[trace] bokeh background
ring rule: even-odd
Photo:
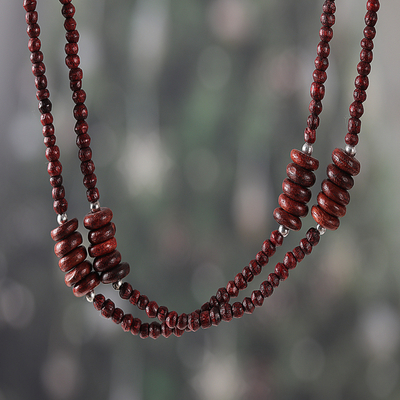
[[[399,104],[400,82],[397,26],[400,4],[397,0],[385,0],[380,11],[370,82],[357,157],[363,164],[339,231],[327,233],[312,254],[298,266],[267,301],[250,316],[178,338],[144,340],[134,337],[100,316],[84,299],[75,299],[58,268],[49,231],[57,226],[52,204],[33,78],[31,74],[23,2],[0,0],[0,85],[1,89],[0,184],[0,399],[103,400],[129,400],[179,399],[208,400],[294,399],[299,400],[400,399],[399,238]],[[276,225],[272,217],[292,148],[301,148],[308,114],[309,92],[318,37],[322,0],[76,0],[81,64],[83,68],[93,152],[102,205],[113,208],[119,249],[132,268],[129,281],[142,292],[179,313],[198,308],[252,259]],[[338,1],[324,104],[314,155],[322,162],[317,178],[322,182],[332,149],[343,145],[364,24],[365,4],[363,0]],[[81,219],[88,211],[73,133],[72,103],[65,64],[63,20],[58,1],[40,0],[38,6],[42,42],[69,207],[69,216]],[[292,233],[253,286],[253,290],[302,236]],[[303,222],[304,231],[314,224],[309,216]]]

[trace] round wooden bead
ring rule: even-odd
[[[226,289],[226,288],[221,287],[223,288],[219,288],[216,294],[216,297],[220,305],[221,304],[229,302],[230,298],[230,297]]]
[[[279,276],[275,273],[270,273],[268,276],[267,280],[274,288],[279,286],[280,280]]]
[[[157,339],[161,334],[161,325],[157,322],[153,321],[155,322],[150,323],[149,328],[149,337],[153,339]]]
[[[292,199],[297,201],[300,202],[307,203],[310,201],[311,197],[311,191],[305,187],[302,186],[286,178],[285,178],[282,184],[282,189],[285,194]]]
[[[294,215],[299,217],[303,217],[307,215],[308,213],[308,207],[306,204],[298,202],[290,198],[286,195],[285,194],[281,194],[278,199],[278,202],[281,208],[289,213],[289,214]]]
[[[346,206],[350,201],[350,197],[349,193],[345,190],[342,189],[336,185],[328,179],[325,179],[322,183],[321,187],[323,192],[327,197],[336,202],[344,206]]]
[[[346,213],[346,207],[337,203],[326,196],[324,193],[320,192],[317,197],[317,201],[319,206],[326,212],[331,215],[337,217],[343,217]]]
[[[106,318],[111,318],[112,315],[115,309],[115,305],[113,301],[109,299],[107,299],[104,303],[101,309],[101,315]]]
[[[68,287],[71,287],[77,283],[90,273],[92,269],[92,264],[87,260],[79,264],[65,275],[65,282]]]
[[[273,292],[274,288],[270,282],[269,281],[265,281],[261,283],[260,287],[260,291],[263,297],[266,298],[271,296]]]
[[[282,225],[289,229],[297,231],[301,229],[302,223],[299,217],[294,216],[289,213],[281,208],[276,208],[274,211],[273,215],[278,224]]]
[[[141,323],[139,335],[141,339],[145,339],[149,337],[149,324],[147,323],[143,323],[142,325]]]
[[[275,274],[279,277],[279,279],[283,281],[287,279],[289,275],[288,269],[285,267],[283,263],[277,263],[274,270]]]
[[[207,329],[207,328],[211,327],[212,324],[210,315],[210,311],[202,311],[200,314],[200,324],[202,329]]]
[[[243,311],[248,314],[252,314],[254,312],[255,308],[254,304],[252,303],[251,298],[247,297],[245,297],[242,303]]]
[[[334,164],[340,169],[344,171],[353,176],[359,175],[360,169],[360,162],[353,156],[348,155],[343,149],[336,148],[332,153],[332,159]]]
[[[58,227],[51,231],[51,236],[54,241],[58,241],[67,237],[73,233],[78,227],[78,219],[74,218],[62,224]]]
[[[253,275],[256,276],[260,274],[262,270],[262,267],[268,263],[268,259],[267,255],[263,252],[259,252],[256,256],[256,260],[251,260],[249,264],[249,267]]]
[[[232,320],[233,319],[232,308],[230,304],[228,303],[223,303],[219,308],[219,310],[221,317],[222,320],[228,322]]]
[[[354,183],[354,180],[351,175],[340,169],[335,165],[333,164],[329,164],[327,168],[327,173],[329,180],[333,182],[336,185],[345,190],[349,190],[353,187]]]
[[[128,263],[124,262],[122,262],[116,267],[111,270],[106,271],[101,273],[101,279],[102,283],[107,284],[113,283],[123,279],[124,278],[128,275],[130,271],[130,267]]]
[[[100,279],[97,273],[96,272],[92,272],[74,286],[73,291],[74,295],[78,297],[80,297],[84,296],[96,288],[100,283]]]
[[[210,309],[213,307],[218,306],[219,306],[219,303],[216,297],[217,296],[211,296],[210,301],[209,299]],[[252,273],[249,270],[250,274]]]
[[[115,308],[114,313],[113,311],[112,318],[111,316],[113,322],[117,324],[120,324],[123,318],[124,318],[124,314],[123,310],[119,308]]]
[[[131,329],[132,324],[134,319],[132,315],[130,314],[125,314],[122,319],[121,322],[121,327],[125,332],[129,332]]]
[[[232,314],[234,318],[241,318],[244,314],[244,310],[241,302],[236,302],[232,304]]]
[[[187,329],[186,328],[188,323],[188,319],[187,314],[183,313],[178,317],[176,327],[181,330]]]
[[[172,330],[167,326],[165,322],[163,322],[160,327],[162,336],[166,338],[167,338],[172,335]],[[132,333],[132,330],[131,331]]]
[[[93,212],[88,213],[85,217],[84,220],[84,224],[85,228],[95,230],[93,229],[98,229],[106,225],[111,222],[113,215],[111,209],[105,207],[101,207],[101,208]]]
[[[138,318],[134,318],[134,319],[131,326],[131,331],[132,335],[138,336],[140,332],[140,328],[142,324],[140,319]]]
[[[191,331],[196,332],[200,327],[200,314],[196,313],[198,312],[193,312],[188,315],[188,327],[189,327]]]
[[[110,223],[100,228],[95,230],[91,230],[88,234],[88,239],[91,244],[98,244],[106,241],[114,237],[116,232],[116,228],[114,223]]]
[[[96,271],[101,272],[107,271],[117,266],[121,261],[122,257],[119,251],[115,250],[115,251],[97,258],[94,261],[93,266]]]
[[[114,236],[112,238],[108,240],[105,242],[90,246],[89,245],[88,251],[90,256],[94,258],[108,254],[114,251],[117,247],[117,242]]]
[[[74,249],[74,250],[63,257],[59,260],[58,264],[61,271],[66,272],[70,271],[73,268],[84,261],[85,261],[87,255],[86,248],[83,246],[78,246],[78,247]]]
[[[314,247],[315,246],[319,243],[320,237],[321,236],[319,232],[316,228],[311,228],[307,231],[306,236],[306,238],[309,243]]]
[[[172,329],[176,326],[178,318],[178,315],[176,311],[171,311],[168,315],[165,322],[166,322],[167,326]]]
[[[247,282],[242,274],[243,273],[238,273],[235,277],[234,281],[236,286],[239,290],[242,290],[246,288],[247,286]]]
[[[336,217],[329,214],[321,208],[318,206],[313,206],[311,210],[311,213],[316,223],[327,229],[331,230],[335,230],[339,227],[340,223],[339,219]]]
[[[249,283],[254,279],[254,276],[251,271],[249,266],[245,266],[242,272],[242,274],[246,282]],[[213,304],[209,304],[212,306],[213,306]]]
[[[264,298],[260,290],[256,290],[252,292],[251,296],[251,300],[255,307],[260,307],[263,305],[264,299]]]
[[[319,166],[319,161],[303,152],[296,149],[293,149],[290,155],[293,162],[298,165],[308,170],[317,170]]]
[[[184,334],[185,330],[180,330],[179,328],[175,327],[173,331],[173,333],[176,337],[180,337]]]
[[[79,232],[75,232],[63,240],[61,240],[55,244],[54,249],[56,256],[60,258],[64,256],[82,244],[83,240],[82,236]]]
[[[94,308],[98,311],[100,311],[106,299],[105,299],[104,295],[100,294],[97,294],[94,298],[93,302]]]
[[[129,302],[133,305],[137,305],[137,304],[139,300],[141,295],[139,291],[136,289],[134,289],[130,298],[129,297]]]
[[[235,282],[231,280],[232,281],[229,281],[226,287],[228,293],[232,298],[237,297],[239,293],[239,289],[236,287]]]
[[[300,240],[300,247],[303,251],[305,255],[307,255],[311,254],[312,250],[312,246],[309,241],[305,238],[304,238]]]
[[[213,307],[209,312],[210,319],[213,326],[217,326],[220,324],[221,320],[221,316],[219,311],[219,307]]]
[[[167,316],[169,312],[167,307],[163,306],[159,306],[157,311],[157,315],[156,315],[160,322],[165,322]]]
[[[127,282],[124,282],[121,286],[119,290],[119,294],[122,299],[128,300],[131,296],[133,292],[133,288],[132,285]]]
[[[284,257],[283,262],[284,265],[288,270],[293,269],[296,267],[297,263],[297,261],[293,253],[291,252],[287,252]]]
[[[275,253],[276,252],[276,248],[275,246],[270,239],[267,239],[267,240],[263,242],[262,249],[263,253],[265,253],[268,257],[272,257]]]
[[[306,187],[310,187],[314,185],[316,178],[314,173],[294,163],[289,163],[286,170],[288,178],[292,181],[302,186]]]
[[[137,305],[137,307],[141,310],[145,310],[147,305],[149,302],[149,300],[147,296],[145,295],[140,295]]]
[[[151,301],[147,304],[146,309],[146,313],[149,318],[155,318],[157,315],[158,309],[158,305],[155,301]]]

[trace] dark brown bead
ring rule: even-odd
[[[49,136],[48,136],[44,138],[44,143],[46,147],[50,147],[55,145],[56,141],[56,137],[53,135]]]
[[[155,318],[157,315],[158,309],[158,305],[155,301],[151,301],[147,304],[146,309],[146,313],[149,318]]]
[[[358,75],[355,80],[355,86],[356,88],[361,90],[365,90],[368,88],[369,84],[369,80],[368,76]]]
[[[159,306],[157,312],[157,318],[158,318],[160,322],[165,322],[166,319],[169,312],[167,307],[163,306]]]
[[[129,297],[129,302],[133,305],[137,305],[137,304],[139,300],[141,295],[139,291],[136,289],[134,289],[130,298]]]
[[[315,69],[313,73],[313,78],[314,82],[321,84],[323,84],[327,79],[327,75],[325,71],[322,71],[318,69]],[[310,108],[311,107],[311,103],[314,110],[315,105],[318,104],[317,109],[322,111],[322,103],[314,100],[312,100],[310,104]],[[309,108],[310,112],[313,112],[313,111]],[[314,111],[315,114],[316,113],[317,114],[318,113]]]
[[[283,259],[283,263],[285,267],[289,270],[290,270],[295,268],[297,264],[297,261],[295,257],[292,252],[287,252],[284,257]]]
[[[183,313],[178,317],[176,327],[181,330],[185,330],[187,326],[188,322],[188,319],[187,314]]]
[[[309,187],[313,186],[315,182],[316,178],[314,173],[294,163],[289,163],[286,170],[288,178],[293,182],[294,182],[302,186]]]
[[[287,212],[281,208],[276,208],[273,213],[274,218],[278,223],[279,224],[284,226],[287,228],[297,231],[301,229],[302,224],[300,218],[297,217]]]
[[[312,82],[310,89],[310,94],[313,100],[319,101],[323,99],[325,94],[325,88],[323,84],[315,83],[317,82]]]
[[[321,101],[317,101],[313,99],[310,102],[309,106],[309,110],[311,114],[318,116],[322,111],[323,108],[322,103]],[[308,127],[312,129],[317,129],[315,128],[319,125],[319,119],[318,121],[318,125],[316,123],[314,128],[311,127],[309,123],[308,126]],[[319,72],[321,71],[316,71]]]
[[[251,260],[249,264],[249,267],[253,275],[256,276],[260,274],[262,270],[262,267],[268,263],[268,258],[265,253],[261,252],[258,252],[256,256],[256,260]]]
[[[320,39],[323,41],[328,42],[332,39],[333,35],[333,31],[332,28],[324,26],[320,29],[319,33]]]
[[[209,312],[210,319],[213,326],[217,326],[220,324],[221,320],[221,316],[218,307],[213,307]]]
[[[241,318],[244,314],[244,312],[242,304],[240,302],[236,302],[232,304],[232,314],[234,318]]]
[[[367,3],[366,8],[367,6],[367,10],[377,12],[379,10],[380,6],[379,0],[368,0]]]
[[[210,311],[202,311],[200,314],[200,325],[202,329],[206,329],[210,327],[211,327],[212,324],[210,315]]]
[[[264,299],[264,298],[260,290],[256,290],[252,292],[251,296],[251,300],[255,307],[260,307],[263,305]]]
[[[162,336],[166,338],[167,338],[172,335],[172,330],[165,324],[167,323],[162,323],[160,327]],[[131,331],[132,333],[132,330]]]
[[[229,303],[225,303],[220,306],[220,310],[219,310],[221,317],[222,320],[228,322],[232,320],[233,319],[232,308],[230,304]]]
[[[316,139],[316,130],[313,130],[307,127],[304,132],[304,139],[307,143],[311,144],[315,143]]]
[[[200,316],[197,312],[193,312],[188,315],[188,326],[191,331],[196,332],[200,327]]]
[[[123,310],[119,308],[115,308],[114,312],[113,313],[111,318],[114,323],[119,324],[121,323],[123,318],[124,318],[124,314]]]
[[[92,156],[92,151],[90,147],[87,147],[80,149],[78,153],[78,157],[81,162],[86,162],[91,160]],[[92,171],[94,168],[94,163],[92,162],[90,162],[90,169],[86,169],[88,168],[86,166],[84,171],[82,171],[85,175],[89,175],[91,173],[86,173]],[[81,166],[82,168],[82,163]]]
[[[292,199],[301,202],[306,203],[310,201],[311,197],[311,191],[308,189],[286,178],[283,182],[282,185],[282,189],[285,194]]]
[[[349,106],[349,110],[351,117],[358,118],[359,118],[363,115],[364,111],[362,103],[356,101],[350,104],[352,105]]]
[[[82,133],[78,135],[76,139],[76,143],[79,148],[84,148],[89,147],[91,143],[91,139],[89,135],[86,133]]]
[[[329,214],[336,217],[343,217],[346,213],[346,207],[337,203],[334,201],[328,198],[324,193],[320,192],[317,197],[317,201],[319,206],[325,211]]]
[[[279,277],[279,279],[283,281],[287,279],[289,275],[288,269],[285,267],[283,263],[277,263],[274,270],[275,274]]]
[[[97,176],[93,173],[94,174],[86,175],[84,176],[83,181],[84,186],[88,189],[90,188],[94,188],[96,186],[97,182]]]
[[[277,230],[275,230],[271,232],[270,241],[275,248],[281,246],[283,243],[283,235]]]
[[[142,324],[140,319],[138,318],[134,318],[134,319],[131,326],[131,331],[132,335],[136,335],[135,336],[139,335],[141,326]]]
[[[130,298],[132,294],[133,290],[133,287],[128,282],[124,282],[121,286],[119,290],[119,294],[121,298],[126,300]]]
[[[323,57],[328,57],[330,53],[330,48],[329,43],[325,42],[326,41],[322,41],[318,44],[317,48],[317,52],[318,56]],[[326,24],[325,26],[327,26]]]
[[[58,146],[56,145],[54,146],[48,147],[46,150],[45,155],[48,161],[56,161],[59,159],[60,155],[60,151]]]
[[[320,120],[318,116],[319,115],[312,114],[308,117],[307,121],[307,125],[310,130],[315,130],[318,128]]]
[[[86,249],[84,246],[80,246],[75,249],[59,260],[58,264],[61,271],[66,272],[70,271],[73,268],[84,261],[85,261],[87,254]]]
[[[266,257],[271,257],[275,254],[276,250],[276,248],[269,238],[268,240],[264,241],[262,247],[262,251],[268,256]]]
[[[64,198],[60,199],[53,202],[53,208],[56,213],[57,214],[61,215],[67,212],[68,207],[68,203],[66,199]]]
[[[165,322],[168,327],[172,329],[176,326],[178,318],[178,315],[176,311],[170,311],[168,315]]]
[[[55,161],[49,162],[48,165],[47,170],[50,176],[57,176],[61,174],[62,172],[62,167],[61,163],[57,160]]]
[[[65,46],[65,53],[69,55],[77,54],[79,49],[79,48],[78,44],[74,43],[67,43]]]
[[[297,262],[301,262],[304,259],[305,255],[303,251],[300,246],[296,246],[292,251],[293,254],[297,261]]]
[[[260,287],[260,291],[263,297],[266,298],[271,296],[273,292],[274,289],[272,285],[269,281],[265,281],[261,283]]]
[[[360,133],[361,127],[361,122],[359,118],[353,118],[353,117],[349,119],[348,124],[348,129],[350,133],[352,133],[356,134]]]
[[[217,296],[211,296],[209,303],[210,305],[210,309],[215,306],[219,306],[219,303],[216,297]]]
[[[29,24],[27,27],[27,33],[30,38],[37,38],[40,34],[40,26],[36,23],[32,23],[34,24]]]
[[[62,15],[66,18],[70,18],[74,16],[75,12],[75,8],[71,2],[64,4],[61,10]]]
[[[223,288],[219,288],[216,294],[216,298],[220,305],[221,304],[229,302],[230,298],[230,297],[226,289],[226,288],[221,287]]]
[[[66,38],[67,42],[72,43],[77,43],[79,40],[79,35],[78,31],[74,30],[70,30],[72,31],[67,31],[65,37],[66,35]]]
[[[91,244],[96,244],[101,243],[110,239],[114,236],[116,232],[116,228],[114,223],[110,223],[100,228],[95,230],[91,230],[88,234],[88,239]]]
[[[58,227],[51,231],[51,237],[54,241],[58,241],[65,238],[73,233],[78,227],[78,219],[74,218],[70,220],[65,222]]]
[[[268,281],[274,288],[279,286],[280,279],[279,276],[274,273],[270,273],[267,279]]]
[[[303,217],[307,215],[308,213],[308,207],[306,204],[298,202],[294,200],[293,200],[286,195],[285,194],[281,194],[278,199],[278,202],[281,208],[289,213],[289,214],[294,215],[299,217]]]
[[[38,51],[40,50],[41,46],[41,42],[39,38],[30,38],[28,43],[28,47],[31,52]]]
[[[211,307],[209,302],[204,303],[201,307],[200,310],[201,311],[209,311]]]
[[[84,261],[78,265],[66,274],[64,280],[65,280],[65,284],[69,287],[71,287],[77,283],[90,273],[92,269],[92,264],[88,261]]]
[[[69,72],[69,80],[72,81],[78,81],[83,79],[83,73],[82,69],[78,67],[78,68],[71,69]],[[78,107],[78,109],[75,105],[74,110],[74,117],[75,115],[75,113],[79,113],[82,112],[78,110],[83,110],[87,107]],[[75,117],[75,119],[86,119],[84,118],[77,118]]]
[[[37,4],[36,0],[24,0],[23,5],[24,8],[26,12],[34,11],[36,8],[36,4]]]
[[[95,289],[100,283],[100,279],[97,273],[96,272],[92,272],[83,279],[76,284],[73,289],[73,292],[75,296],[80,297],[87,295],[87,294]]]
[[[89,202],[92,203],[93,203],[99,200],[100,197],[99,192],[97,188],[91,188],[86,191],[86,195]]]
[[[145,295],[140,295],[137,305],[137,307],[141,310],[145,310],[147,305],[149,302],[149,300],[147,296]]]
[[[357,70],[360,75],[367,75],[370,73],[371,69],[370,62],[360,61],[357,66]]]
[[[153,339],[157,339],[161,334],[161,325],[157,322],[152,322],[149,326],[149,337]]]
[[[70,83],[70,89],[73,91],[81,90],[82,86],[82,80],[71,80]],[[81,122],[85,120],[83,120],[78,120],[78,122]]]
[[[356,146],[358,143],[358,136],[355,134],[351,133],[347,133],[345,137],[345,143],[351,146]]]
[[[354,176],[358,175],[360,171],[360,164],[358,160],[353,156],[348,155],[344,150],[337,148],[332,153],[332,159],[335,165],[340,169],[345,172],[346,172],[351,175]]]
[[[130,314],[125,314],[122,319],[121,322],[121,327],[125,332],[129,332],[131,329],[133,322],[134,319],[132,315]]]
[[[46,70],[44,63],[40,62],[39,62],[32,65],[32,72],[35,77],[41,76],[45,74]]]
[[[229,281],[226,287],[227,291],[231,298],[233,298],[237,297],[239,293],[239,289],[236,287],[235,282],[231,280],[232,281]]]
[[[44,57],[43,58],[43,53],[40,51],[35,51],[30,54],[30,59],[33,64],[37,63],[42,62]]]
[[[81,90],[74,91],[72,96],[72,100],[77,104],[81,104],[85,102],[86,98],[86,93],[85,91],[81,89]]]
[[[124,262],[122,262],[116,267],[111,270],[106,271],[101,273],[101,279],[102,283],[107,284],[117,282],[121,280],[127,276],[128,275],[130,271],[130,267],[128,263]]]
[[[93,161],[91,160],[88,161],[82,162],[80,166],[82,174],[85,175],[89,175],[95,172],[95,166]]]
[[[179,328],[175,327],[173,331],[173,333],[176,337],[180,337],[184,334],[185,330],[180,330]]]
[[[71,234],[71,235],[64,239],[57,242],[54,247],[54,251],[57,257],[61,258],[73,250],[77,247],[82,244],[83,240],[81,235],[79,232],[75,232]]]
[[[255,308],[254,304],[252,303],[251,298],[247,297],[245,297],[242,303],[243,311],[248,314],[252,314],[254,312]]]
[[[251,271],[249,266],[245,266],[241,274],[244,278],[247,283],[250,283],[254,278],[254,276]]]
[[[39,90],[36,92],[36,96],[39,101],[41,100],[48,99],[50,97],[50,93],[48,89],[41,89],[43,90]]]
[[[370,10],[366,12],[365,18],[365,22],[367,26],[371,26],[372,27],[376,25],[378,18],[377,13],[374,11]]]
[[[140,327],[140,331],[139,335],[141,339],[145,339],[149,337],[149,324],[147,323],[142,323]]]
[[[30,11],[25,14],[26,23],[28,24],[32,24],[37,23],[38,17],[38,13],[35,11]]]
[[[344,206],[346,206],[350,201],[350,196],[348,192],[339,187],[329,180],[325,179],[322,183],[321,187],[323,192],[327,197],[336,202]]]
[[[101,243],[91,246],[89,246],[88,251],[90,256],[94,258],[102,256],[110,253],[114,251],[117,247],[117,243],[115,238],[111,238],[105,242]]]
[[[312,246],[316,246],[319,242],[320,238],[320,234],[316,228],[311,228],[307,231],[306,236],[307,240]]]
[[[317,70],[324,71],[329,67],[329,63],[328,58],[322,57],[317,56],[314,62],[315,67]]]
[[[97,294],[94,298],[93,302],[94,308],[98,311],[100,311],[103,306],[104,303],[106,299],[105,299],[104,295],[100,294]]]
[[[339,227],[340,223],[339,219],[336,217],[331,215],[326,212],[321,208],[318,206],[313,206],[311,210],[311,213],[314,219],[317,223],[318,224],[327,229],[331,230],[335,230]]]
[[[335,24],[335,17],[333,14],[323,13],[320,18],[321,24],[325,26],[330,27]]]
[[[305,255],[307,255],[311,254],[312,250],[312,246],[309,241],[305,238],[304,238],[300,240],[300,247],[303,251]]]
[[[336,11],[336,5],[334,1],[335,0],[326,0],[323,5],[323,12],[330,14],[334,14]]]
[[[363,31],[364,36],[365,38],[370,40],[374,39],[376,35],[376,31],[375,27],[367,26],[366,26]]]
[[[67,55],[65,59],[65,63],[68,68],[71,69],[77,68],[80,64],[80,57],[76,54],[72,54],[74,55]]]
[[[94,262],[93,266],[96,271],[101,272],[107,271],[112,269],[118,265],[121,261],[122,257],[119,251],[115,249],[115,251],[97,258],[94,261]]]
[[[43,125],[42,130],[43,136],[53,136],[55,132],[55,129],[53,124]]]
[[[75,30],[77,25],[75,19],[73,18],[67,18],[64,22],[64,27],[67,32],[75,32],[67,37],[67,41],[75,44],[79,39],[79,35],[77,31]],[[68,40],[68,39],[70,39],[72,40]],[[76,35],[75,33],[76,31]]]
[[[76,120],[80,120],[87,119],[88,115],[88,111],[86,106],[83,104],[78,104],[74,106],[73,113],[74,117]]]
[[[335,165],[333,164],[329,164],[327,168],[327,173],[329,180],[330,180],[336,185],[345,190],[348,190],[352,188],[354,184],[354,180],[351,175],[340,169]]]
[[[308,155],[303,152],[296,149],[293,149],[290,155],[293,162],[298,165],[305,169],[310,170],[314,170],[318,169],[319,165],[319,161],[316,159]]]
[[[239,290],[242,290],[246,288],[247,286],[247,282],[242,274],[243,273],[238,273],[235,277],[234,281],[236,286]]]
[[[84,220],[84,224],[85,228],[90,229],[97,229],[102,227],[108,224],[111,220],[113,216],[111,209],[105,207],[101,207],[101,208],[93,212],[91,212],[85,216]]]

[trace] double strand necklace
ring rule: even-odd
[[[60,150],[56,143],[52,109],[41,49],[40,30],[36,8],[37,0],[24,0],[30,55],[40,113],[53,200],[53,206],[59,226],[51,232],[59,267],[65,274],[65,282],[77,297],[85,296],[103,316],[120,325],[124,330],[142,338],[153,338],[175,336],[180,337],[186,332],[194,332],[201,328],[205,329],[254,312],[255,308],[263,305],[265,299],[289,276],[289,272],[311,252],[327,229],[336,230],[339,226],[339,218],[344,216],[350,199],[348,191],[354,184],[353,177],[360,172],[360,163],[355,157],[361,126],[360,118],[364,111],[363,107],[369,82],[368,75],[371,70],[372,53],[377,15],[380,5],[378,0],[368,0],[366,4],[365,25],[353,96],[354,100],[349,107],[350,115],[344,149],[335,148],[332,153],[332,162],[327,168],[327,178],[323,181],[317,199],[317,205],[312,206],[311,213],[318,226],[310,228],[294,249],[286,253],[283,259],[252,294],[241,301],[231,302],[264,268],[291,230],[298,231],[302,225],[300,218],[306,216],[309,210],[307,204],[311,198],[311,188],[317,180],[313,171],[318,169],[319,161],[312,156],[325,90],[324,84],[327,78],[328,59],[335,20],[336,5],[334,0],[325,0],[322,8],[320,36],[310,92],[309,116],[304,134],[305,142],[301,150],[292,150],[290,154],[292,162],[286,167],[287,176],[282,185],[283,192],[278,199],[279,207],[274,210],[273,215],[279,226],[262,245],[261,249],[247,266],[198,309],[188,314],[171,311],[165,306],[160,306],[123,279],[130,273],[130,265],[122,260],[115,237],[116,227],[112,221],[113,213],[109,208],[100,207],[98,190],[87,122],[88,111],[85,105],[86,94],[82,87],[83,74],[78,53],[79,34],[76,29],[75,8],[70,0],[60,0],[66,33],[65,61],[69,71],[70,87],[73,94],[76,141],[83,180],[90,211],[84,218],[83,224],[88,230],[89,248],[84,247],[82,236],[78,231],[78,220],[67,218],[68,205],[63,184]],[[146,313],[148,317],[160,321],[147,323],[115,306],[113,301],[93,291],[101,284],[112,284],[119,296]],[[88,254],[94,261],[86,260]]]

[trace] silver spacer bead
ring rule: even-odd
[[[317,229],[320,234],[320,235],[324,235],[326,231],[326,228],[323,227],[319,224],[317,224]]]
[[[289,234],[290,230],[284,226],[282,225],[280,225],[278,229],[278,230],[282,235],[283,237],[287,237]]]
[[[93,203],[90,203],[90,209],[91,211],[95,211],[99,209],[100,207],[100,203],[101,202],[97,201]]]
[[[313,151],[313,146],[307,143],[304,143],[303,147],[302,145],[302,152],[310,156],[312,155]]]
[[[94,291],[90,291],[86,296],[86,300],[91,303],[94,301],[95,295]]]
[[[356,148],[352,146],[348,145],[345,146],[345,151],[348,155],[353,156],[357,155],[356,154]]]
[[[118,280],[117,282],[112,283],[112,286],[114,290],[119,290],[122,285],[123,281],[122,283],[122,280]]]
[[[68,219],[67,214],[65,213],[61,214],[58,214],[57,217],[57,221],[59,225],[61,225],[67,221]]]

